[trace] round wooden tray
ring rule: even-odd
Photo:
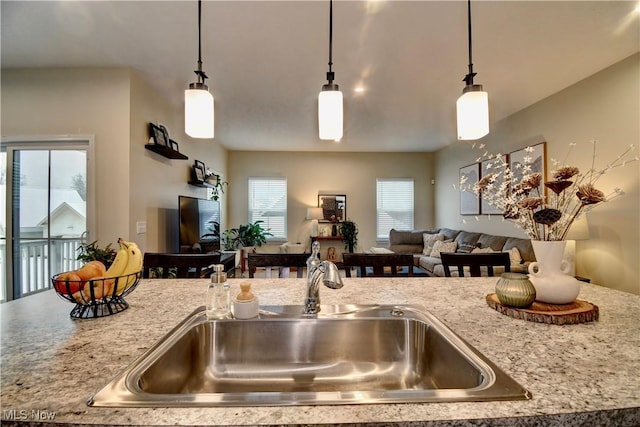
[[[570,324],[576,324],[597,321],[599,317],[599,307],[584,300],[575,300],[568,304],[549,304],[536,301],[528,308],[518,308],[506,306],[501,304],[496,294],[493,293],[486,296],[487,304],[492,308],[501,313],[510,317],[534,322],[559,325]]]

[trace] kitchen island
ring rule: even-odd
[[[531,392],[533,399],[524,401],[313,406],[186,408],[109,408],[87,407],[86,399],[110,380],[204,302],[208,281],[203,279],[145,280],[126,298],[131,307],[120,314],[97,319],[73,320],[68,316],[73,305],[48,291],[1,305],[1,385],[2,425],[38,422],[60,425],[297,425],[326,424],[428,426],[516,425],[523,426],[631,426],[640,424],[640,297],[583,282],[579,298],[598,305],[601,318],[596,322],[562,326],[530,322],[505,316],[486,305],[485,296],[494,291],[496,278],[355,278],[346,280],[341,290],[321,288],[322,304],[416,304],[425,308]],[[263,305],[303,304],[305,279],[250,279],[253,290]],[[232,295],[236,294],[243,279],[232,279]]]

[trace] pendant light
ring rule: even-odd
[[[468,0],[468,38],[469,72],[462,81],[466,81],[466,86],[463,90],[463,94],[459,97],[456,104],[457,110],[457,131],[459,140],[473,140],[481,138],[489,133],[489,119],[488,96],[487,92],[483,91],[482,85],[474,84],[473,80],[477,73],[473,73],[472,52],[472,38],[471,15],[471,0]]]
[[[194,138],[214,138],[214,100],[205,82],[208,77],[202,69],[201,50],[201,0],[198,0],[198,69],[193,72],[198,76],[197,82],[189,84],[189,89],[185,90],[185,130],[186,134]]]
[[[343,97],[342,93],[339,89],[339,85],[333,83],[334,77],[334,73],[332,70],[332,39],[333,17],[333,0],[330,0],[329,39],[329,70],[327,74],[328,83],[322,86],[318,99],[319,138],[322,140],[331,140],[340,141],[343,135]]]

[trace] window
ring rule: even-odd
[[[390,229],[402,230],[412,230],[414,227],[414,183],[413,179],[377,179],[377,240],[388,240]]]
[[[250,177],[248,190],[249,196],[249,210],[248,214],[249,222],[263,221],[262,227],[269,230],[273,235],[270,239],[287,240],[287,182],[286,178],[264,178]]]
[[[92,139],[82,138],[53,137],[44,139],[19,138],[3,139],[0,149],[0,202],[0,291],[0,301],[8,301],[51,288],[50,277],[64,271],[74,270],[80,267],[80,263],[76,258],[81,239],[86,238],[93,220],[91,181],[92,171],[89,153],[93,144]]]

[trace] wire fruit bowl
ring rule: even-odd
[[[82,319],[104,317],[126,310],[129,306],[123,297],[132,292],[137,287],[143,272],[139,272],[112,278],[99,278],[86,280],[68,280],[59,278],[67,273],[61,273],[52,277],[51,281],[56,292],[61,298],[76,304],[70,313],[71,318]]]

